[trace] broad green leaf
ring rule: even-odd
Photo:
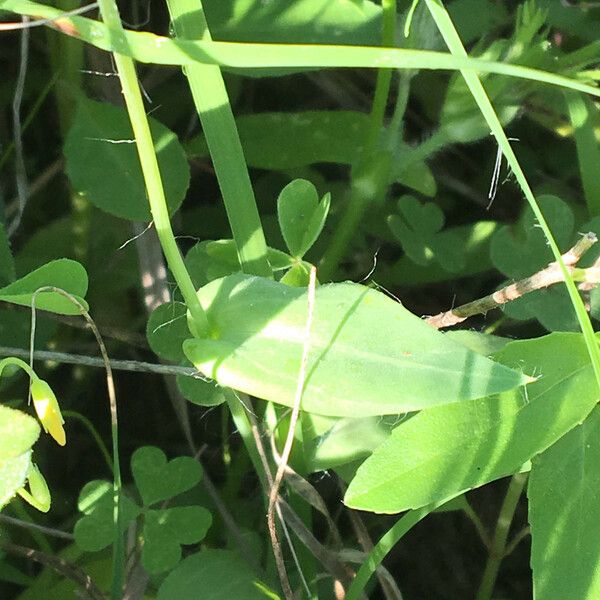
[[[40,427],[37,421],[32,417],[21,411],[0,405],[0,461],[16,457],[21,455],[31,448],[38,438],[40,433]]]
[[[15,495],[20,488],[25,484],[27,476],[31,463],[31,450],[28,450],[20,455],[4,459],[0,459],[0,509],[2,509]]]
[[[142,551],[141,561],[145,569],[152,574],[157,574],[173,568],[181,559],[181,545],[187,545],[196,543],[202,540],[205,536],[212,523],[212,514],[204,508],[199,506],[188,506],[186,507],[175,507],[162,510],[150,510],[145,515],[143,533],[144,543]]]
[[[238,116],[236,122],[248,166],[269,170],[286,170],[305,166],[316,163],[352,164],[356,158],[358,150],[364,142],[369,126],[369,114],[347,111],[309,111],[296,113],[262,113]],[[186,150],[193,157],[202,157],[210,155],[204,136],[199,136],[188,143]]]
[[[163,451],[153,446],[145,446],[136,450],[131,459],[131,468],[135,482],[145,506],[150,506],[154,504],[174,497],[194,487],[202,479],[202,469],[199,463],[191,457],[183,456],[178,457],[168,462]]]
[[[582,424],[574,428],[534,460],[528,486],[529,511],[532,539],[532,552],[531,561],[533,573],[534,595],[535,600],[562,600],[568,598],[580,600],[594,600],[600,597],[600,554],[598,544],[600,529],[597,508],[600,502],[600,410],[597,406]]]
[[[196,405],[205,406],[218,406],[226,401],[222,388],[213,382],[193,377],[178,375],[176,379],[177,386],[182,395],[189,401]]]
[[[296,179],[283,188],[277,200],[277,208],[279,223],[283,237],[292,256],[301,259],[315,242],[322,231],[330,207],[330,195],[326,194],[319,203],[317,191],[312,183],[303,179]]]
[[[369,0],[354,0],[339,2],[331,2],[327,0],[295,0],[292,4],[285,0],[272,0],[268,2],[261,0],[237,0],[233,2],[223,2],[219,0],[208,0],[203,3],[207,19],[213,38],[225,41],[252,41],[296,43],[329,43],[333,40],[340,44],[362,44],[373,45],[379,43],[380,35],[381,8]]]
[[[235,119],[248,167],[284,171],[319,163],[329,163],[351,165],[355,162],[367,136],[370,122],[368,113],[349,111],[307,111],[298,113],[280,112],[241,115]],[[394,176],[395,180],[412,189],[429,196],[435,195],[436,184],[430,169],[424,161],[416,161],[406,168],[404,152],[410,154],[410,147],[403,144],[398,151],[399,155]],[[205,137],[201,134],[186,144],[187,155],[194,158],[209,157],[209,152]]]
[[[524,463],[547,448],[585,418],[599,400],[599,393],[582,335],[571,333],[556,333],[537,339],[511,342],[494,357],[505,365],[522,369],[539,377],[532,385],[495,396],[438,407],[421,412],[397,427],[389,438],[360,467],[346,494],[345,503],[351,507],[375,512],[394,513],[444,500],[456,494],[518,471]]]
[[[85,514],[76,523],[74,529],[75,541],[78,547],[85,551],[92,552],[99,551],[111,544],[114,540],[114,520],[113,485],[107,481],[95,480],[87,483],[81,490],[78,501],[78,509]],[[124,532],[132,521],[137,517],[141,509],[126,496],[122,494],[120,503],[121,515],[121,530]]]
[[[511,339],[483,333],[477,331],[464,329],[466,330],[457,330],[449,331],[445,334],[456,342],[486,356],[489,356],[502,350]]]
[[[190,336],[186,318],[187,309],[184,303],[172,302],[159,305],[150,315],[146,328],[146,335],[151,349],[159,356],[164,359],[176,362],[182,361],[184,357],[182,349],[182,342]]]
[[[394,414],[482,396],[516,387],[528,381],[527,377],[455,344],[384,294],[357,284],[345,283],[318,286],[316,294],[308,364],[302,407],[305,411],[334,416]],[[264,399],[290,406],[294,399],[302,351],[307,313],[307,293],[305,289],[291,287],[265,279],[237,274],[210,283],[197,293],[209,320],[210,335],[209,339],[189,339],[184,344],[184,353],[200,372],[221,384]]]
[[[188,556],[167,576],[158,591],[157,600],[196,600],[200,597],[204,600],[279,600],[279,596],[272,592],[263,584],[257,580],[254,571],[235,553],[230,551],[210,549]]]
[[[78,262],[68,259],[59,259],[46,264],[25,276],[0,289],[0,300],[11,303],[31,307],[33,293],[40,288],[49,286],[61,289],[73,296],[87,309],[87,305],[83,297],[87,293],[88,281],[86,271]],[[61,294],[51,291],[39,292],[35,297],[35,305],[37,309],[68,315],[80,315],[78,307]]]
[[[443,235],[439,235],[445,220],[442,210],[433,202],[421,204],[416,198],[410,196],[404,196],[398,200],[398,213],[388,216],[388,224],[392,232],[402,246],[406,254],[416,263],[422,266],[426,266],[433,261],[438,262],[445,270],[453,272],[460,272],[464,266],[464,254],[457,237],[448,232]]]
[[[75,118],[65,142],[66,171],[74,189],[99,208],[116,216],[132,220],[149,221],[151,217],[137,151],[127,113],[124,108],[88,100],[81,100]],[[174,213],[182,203],[189,185],[190,173],[185,154],[175,134],[159,122],[149,117],[149,122],[164,186],[169,212]]]

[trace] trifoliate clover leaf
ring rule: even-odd
[[[147,507],[159,502],[172,498],[194,487],[202,479],[202,469],[199,463],[191,457],[181,456],[168,462],[164,453],[158,448],[151,446],[146,446],[136,450],[132,456],[131,461],[132,473],[144,505]]]
[[[113,499],[113,486],[109,481],[95,480],[87,483],[82,489],[79,496],[78,509],[85,514],[76,522],[74,530],[75,540],[78,546],[83,550],[91,552],[101,550],[113,543],[115,536],[113,517],[114,504]],[[121,498],[121,531],[125,531],[129,525],[140,513],[140,508],[124,494]]]
[[[459,272],[464,268],[464,256],[461,250],[461,245],[452,232],[441,231],[444,224],[444,215],[440,208],[432,202],[422,203],[412,196],[402,196],[398,202],[398,213],[388,216],[388,224],[393,234],[399,242],[407,256],[414,262],[425,267],[435,261],[446,271]]]
[[[188,506],[186,507],[175,507],[162,510],[149,510],[145,515],[143,531],[144,544],[141,559],[144,568],[151,574],[161,573],[174,567],[182,559],[181,545],[193,544],[201,541],[205,536],[212,523],[212,514],[206,509],[199,506]]]

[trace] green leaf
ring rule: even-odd
[[[176,507],[163,510],[150,510],[145,515],[143,534],[144,542],[141,560],[144,567],[150,574],[157,574],[173,568],[181,559],[181,545],[193,544],[202,540],[205,536],[212,523],[212,514],[204,508],[199,506],[189,506],[187,507]]]
[[[126,109],[103,103],[81,100],[74,121],[65,141],[66,172],[75,190],[99,208],[116,216],[132,220],[149,221],[151,217],[137,151],[135,143],[129,143],[134,138]],[[189,168],[185,154],[175,134],[156,120],[148,118],[164,186],[169,211],[172,215],[180,206],[186,194],[190,177]]]
[[[334,416],[393,414],[478,397],[522,385],[529,379],[525,376],[472,352],[453,342],[382,293],[357,284],[343,283],[317,287],[307,373],[301,408],[307,411]],[[290,287],[270,280],[238,274],[210,283],[198,292],[209,321],[210,339],[188,339],[184,344],[184,354],[202,373],[223,385],[269,400],[289,406],[293,404],[301,358],[307,314],[307,294],[305,289]]]
[[[101,550],[111,544],[114,540],[114,519],[113,484],[102,480],[95,480],[87,483],[81,490],[78,501],[78,509],[85,514],[76,523],[74,529],[75,542],[84,551],[93,552]],[[140,514],[140,508],[126,496],[122,494],[120,506],[121,530],[125,531],[129,525]]]
[[[170,302],[158,306],[150,315],[146,328],[146,335],[151,349],[161,358],[175,362],[181,362],[184,357],[182,347],[182,342],[190,336],[186,318],[187,308],[185,304],[177,302]]]
[[[0,461],[19,456],[23,454],[32,447],[39,437],[40,431],[40,427],[37,421],[32,417],[21,411],[0,405]]]
[[[533,573],[534,595],[537,600],[561,600],[565,598],[576,598],[580,600],[593,600],[600,597],[600,581],[597,576],[600,568],[600,556],[598,549],[600,526],[596,509],[600,501],[600,411],[597,406],[584,422],[570,431],[556,443],[534,460],[528,487],[529,511],[532,539],[532,551],[531,562]]]
[[[318,238],[325,223],[330,204],[330,195],[326,194],[319,203],[317,191],[312,183],[303,179],[296,179],[285,186],[279,195],[277,202],[278,219],[282,234],[291,255],[298,259],[302,258]]]
[[[351,164],[355,161],[358,150],[364,142],[369,126],[369,114],[347,111],[308,111],[296,113],[263,113],[238,116],[236,122],[248,166],[269,170],[287,170],[317,163]],[[190,141],[186,147],[188,154],[194,157],[203,157],[209,154],[205,139],[202,135]]]
[[[456,240],[461,249],[465,264],[460,276],[469,276],[479,274],[492,269],[492,264],[489,257],[489,249],[491,236],[499,227],[497,222],[491,221],[481,221],[470,225],[454,227],[440,233],[441,236],[449,235]],[[413,262],[408,256],[404,256],[386,270],[384,266],[377,270],[378,276],[377,280],[384,285],[389,286],[399,285],[413,287],[419,287],[426,284],[454,279],[456,275],[443,269],[439,263],[430,262],[426,268]]]
[[[224,550],[204,550],[204,551],[188,556],[167,576],[158,591],[157,600],[196,600],[200,597],[204,600],[263,600],[267,598],[273,600],[279,600],[279,596],[267,589],[265,585],[258,581],[253,571],[236,553]]]
[[[27,476],[31,463],[31,450],[28,450],[20,455],[0,460],[0,509],[2,509],[15,495],[20,488],[25,484]]]
[[[444,215],[440,208],[434,203],[426,203],[422,204],[415,198],[411,196],[404,196],[398,200],[399,215],[394,214],[388,217],[388,223],[392,232],[401,244],[408,257],[419,265],[426,266],[435,260],[447,271],[459,272],[464,268],[465,259],[458,238],[447,232],[443,235],[439,235],[444,223]]]
[[[379,42],[381,21],[381,8],[369,0],[353,0],[348,3],[333,3],[328,0],[296,0],[291,4],[285,0],[273,0],[267,3],[261,0],[238,0],[234,3],[224,3],[220,0],[209,0],[204,2],[207,19],[213,38],[226,41],[242,41],[328,43],[334,38],[338,44],[363,44],[372,45]]]
[[[222,240],[205,241],[198,243],[189,250],[185,258],[185,263],[196,287],[200,287],[210,281],[241,271],[236,245],[234,239],[220,239]],[[268,247],[267,252],[267,258],[273,271],[277,272],[290,268],[295,264],[295,260],[287,254],[279,250]]]
[[[40,288],[48,286],[61,289],[74,296],[87,310],[87,304],[83,298],[87,292],[88,280],[85,269],[78,262],[68,259],[59,259],[46,264],[25,276],[0,289],[0,300],[24,306],[31,307],[33,293]],[[35,308],[60,314],[71,315],[79,315],[80,312],[76,305],[60,294],[52,291],[39,292],[35,297]]]
[[[174,497],[194,487],[202,479],[202,469],[199,463],[191,457],[184,456],[178,457],[168,462],[164,453],[159,448],[152,446],[146,446],[138,449],[133,453],[131,460],[131,466],[134,479],[143,501],[144,506],[150,506],[154,504]]]
[[[182,395],[189,401],[196,405],[205,406],[216,406],[222,404],[226,400],[221,387],[212,382],[196,378],[183,375],[178,375],[176,379],[177,386]]]
[[[354,163],[367,135],[370,121],[367,113],[348,111],[305,111],[296,113],[288,112],[259,113],[237,116],[236,123],[248,166],[267,170],[286,171],[319,163],[329,163],[350,165]],[[436,183],[427,164],[422,161],[413,161],[407,169],[402,155],[397,162],[394,178],[398,182],[425,195],[434,196]],[[186,151],[190,157],[197,158],[210,156],[205,137],[201,134],[186,144]],[[398,154],[410,153],[410,147],[403,144]]]
[[[398,416],[355,418],[345,418],[339,419],[306,413],[303,416],[303,433],[304,453],[308,472],[322,471],[366,458],[377,447],[386,440],[399,420]],[[309,432],[314,434],[309,437]]]
[[[598,401],[598,390],[582,334],[556,333],[538,339],[510,342],[495,358],[503,363],[533,373],[540,379],[526,387],[486,398],[443,406],[422,412],[398,426],[387,440],[361,466],[346,493],[345,502],[349,507],[377,512],[394,513],[444,500],[456,494],[518,471],[523,463],[547,448],[586,417]]]

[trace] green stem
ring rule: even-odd
[[[371,115],[370,125],[365,147],[366,154],[370,154],[375,148],[383,126],[393,70],[389,69],[378,69],[374,97],[371,111]],[[382,47],[393,47],[395,43],[396,17],[396,0],[382,0]]]
[[[392,74],[391,69],[378,69],[375,92],[370,117],[370,123],[361,157],[353,169],[350,195],[345,211],[332,236],[329,244],[319,264],[319,277],[324,281],[332,278],[341,261],[346,254],[349,246],[359,227],[365,213],[372,204],[385,193],[388,185],[391,166],[391,157],[383,151],[377,151],[384,127],[385,112],[388,100]],[[382,16],[383,20],[382,47],[393,47],[395,40],[396,18],[396,0],[382,0]]]
[[[8,357],[0,360],[0,375],[4,368],[9,365],[17,366],[23,370],[29,375],[32,380],[38,378],[35,372],[27,363],[20,359],[15,357]]]
[[[505,555],[508,536],[513,517],[528,477],[528,473],[518,473],[511,478],[508,490],[503,502],[500,512],[489,553],[487,562],[477,595],[475,600],[491,600],[494,588],[501,563]]]
[[[272,277],[272,270],[267,259],[267,247],[237,128],[220,68],[213,65],[204,65],[199,63],[186,67],[185,72],[208,146],[223,197],[228,218],[236,245],[240,264],[244,272],[265,277]],[[211,37],[200,0],[166,0],[176,36],[185,39],[211,41]]]
[[[145,111],[133,60],[125,55],[114,52],[113,55],[121,83],[124,98],[133,130],[148,196],[151,212],[159,239],[168,264],[194,321],[197,335],[202,335],[208,331],[208,325],[206,315],[196,295],[196,291],[179,250],[171,226],[163,186],[150,129]],[[98,0],[102,19],[114,38],[119,38],[121,43],[125,43],[125,37],[117,7],[114,0]],[[118,41],[113,39],[114,45],[118,45]]]
[[[461,68],[461,73],[472,95],[506,159],[536,218],[563,276],[566,288],[583,334],[597,384],[600,389],[600,351],[592,324],[582,299],[572,277],[565,264],[558,246],[508,139],[500,121],[476,71]],[[454,57],[462,60],[468,56],[455,27],[441,0],[424,0],[446,44]]]
[[[62,413],[63,417],[70,418],[80,421],[88,431],[96,443],[111,473],[114,473],[114,470],[111,458],[107,448],[98,432],[91,421],[79,412],[67,410],[63,410]]]
[[[395,545],[408,531],[429,514],[448,500],[443,501],[405,513],[379,541],[371,551],[366,559],[362,564],[358,572],[346,594],[345,600],[359,600],[367,583],[378,567]]]

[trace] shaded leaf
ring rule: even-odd
[[[505,364],[536,374],[540,379],[526,387],[486,398],[438,407],[422,412],[398,426],[389,438],[361,466],[346,492],[345,503],[351,507],[375,512],[394,513],[444,500],[456,494],[518,471],[523,463],[547,448],[587,416],[598,401],[599,393],[582,334],[556,333],[538,339],[510,342],[495,358]]]
[[[131,457],[131,467],[134,479],[145,506],[150,506],[154,504],[174,497],[194,487],[202,479],[202,469],[199,463],[191,457],[184,456],[178,457],[168,462],[164,453],[159,448],[152,446],[146,446],[137,449]]]
[[[212,523],[212,514],[204,508],[199,506],[190,506],[188,507],[175,507],[163,510],[150,510],[145,515],[143,532],[144,542],[141,560],[144,567],[149,573],[154,574],[160,573],[172,568],[181,560],[181,545],[192,544],[201,541],[205,536]]]
[[[481,396],[522,385],[527,377],[470,351],[451,341],[382,293],[360,285],[345,283],[318,286],[310,342],[310,354],[302,406],[306,411],[335,416],[393,414]],[[288,406],[292,405],[296,388],[307,315],[307,297],[305,289],[291,287],[265,279],[238,274],[210,283],[197,293],[207,313],[210,330],[209,339],[189,339],[184,344],[184,353],[199,371],[223,385]]]
[[[457,238],[450,233],[445,231],[445,235],[439,235],[444,223],[444,215],[440,208],[434,203],[426,203],[422,204],[415,198],[411,196],[403,196],[398,202],[399,213],[388,216],[388,223],[392,232],[401,244],[408,257],[419,265],[426,266],[433,261],[438,262],[446,271],[460,272],[464,266],[464,254]]]
[[[236,553],[224,550],[204,550],[204,551],[188,556],[167,576],[158,591],[157,600],[196,600],[200,597],[204,600],[264,600],[268,598],[272,600],[279,600],[278,596],[267,589],[265,585],[258,581],[253,571]]]
[[[113,485],[107,481],[95,480],[87,483],[81,490],[78,501],[78,509],[85,514],[76,523],[74,529],[75,542],[83,550],[90,552],[99,551],[111,544],[114,540],[114,520]],[[123,533],[140,512],[140,508],[125,495],[121,495],[121,529]]]
[[[65,141],[64,150],[67,174],[75,190],[99,208],[116,216],[132,220],[149,221],[151,217],[138,155],[135,143],[131,143],[133,135],[127,111],[123,108],[90,100],[81,100],[74,121]],[[190,177],[189,168],[185,154],[175,134],[150,116],[148,119],[162,177],[169,213],[173,214],[180,206],[186,194]]]
[[[226,401],[222,388],[213,382],[205,381],[201,379],[182,375],[178,375],[176,379],[178,389],[185,398],[194,404],[202,406],[216,406],[221,404]]]
[[[161,358],[175,362],[181,362],[184,357],[182,347],[183,341],[190,337],[186,316],[187,308],[185,304],[177,302],[170,302],[158,306],[150,315],[146,328],[146,335],[151,349]]]

